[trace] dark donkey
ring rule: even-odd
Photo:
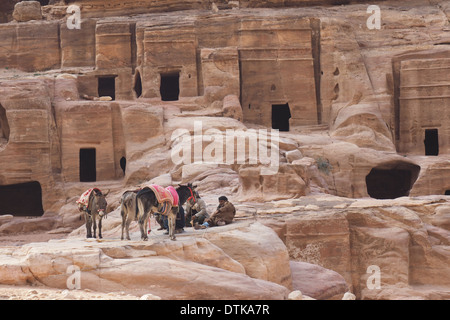
[[[90,193],[88,201],[87,206],[79,206],[79,211],[84,211],[85,215],[86,226],[87,234],[87,238],[92,238],[92,226],[93,228],[93,237],[96,238],[97,221],[98,219],[98,226],[99,230],[98,234],[99,238],[102,238],[101,230],[102,226],[102,220],[106,213],[107,204],[106,197],[110,191],[104,194],[98,189],[94,188]]]
[[[157,198],[152,189],[145,187],[136,194],[136,203],[135,207],[136,213],[135,217],[136,217],[139,223],[141,234],[141,240],[148,240],[147,232],[147,222],[149,213],[155,213],[159,212],[160,204],[157,199]],[[194,196],[194,188],[196,187],[189,183],[188,185],[180,185],[176,189],[179,198],[178,207],[171,207],[168,211],[169,236],[171,240],[175,240],[175,224],[179,206],[182,206],[189,198]]]
[[[126,231],[126,239],[131,241],[129,233],[129,228],[131,221],[136,220],[136,196],[140,189],[138,190],[130,190],[123,193],[120,201],[121,205],[122,229],[121,240],[124,240],[124,234]]]

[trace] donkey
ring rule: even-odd
[[[126,233],[126,239],[131,241],[129,233],[129,228],[131,221],[136,220],[136,196],[139,190],[134,190],[132,191],[125,191],[122,195],[120,202],[121,203],[121,207],[122,227],[121,240],[124,240],[124,230]]]
[[[154,213],[159,212],[160,205],[158,202],[157,198],[152,189],[145,187],[136,194],[136,203],[135,207],[136,213],[135,215],[139,223],[141,234],[141,239],[145,241],[149,239],[146,232],[147,228],[147,220],[149,213]],[[194,188],[197,187],[189,183],[188,185],[180,185],[176,189],[179,199],[178,206],[169,208],[168,213],[169,236],[171,240],[175,240],[175,224],[179,206],[182,206],[189,198],[194,196]]]
[[[87,238],[92,238],[91,228],[93,227],[93,238],[96,238],[97,221],[98,219],[98,227],[99,229],[98,236],[100,240],[102,237],[101,231],[102,225],[102,221],[103,217],[106,217],[106,210],[107,204],[106,197],[109,193],[109,191],[104,194],[98,189],[94,188],[90,194],[88,204],[85,210],[84,209],[85,215],[87,235]]]

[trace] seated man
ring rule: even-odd
[[[192,199],[189,200],[190,207],[192,211],[191,214],[191,218],[192,226],[199,225],[203,224],[205,220],[209,218],[210,217],[208,213],[207,212],[206,204],[204,200],[200,198],[201,197],[197,195],[196,200]]]
[[[218,226],[222,226],[231,223],[236,213],[235,207],[232,203],[228,201],[227,197],[221,196],[219,199],[219,205],[216,210],[211,217],[207,219],[202,225],[200,225],[195,229],[203,229],[209,227]]]

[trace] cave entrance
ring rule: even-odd
[[[280,131],[289,131],[289,120],[291,117],[290,109],[288,103],[284,104],[276,104],[272,105],[272,127],[273,129],[277,129]]]
[[[5,145],[8,142],[10,133],[10,129],[6,115],[6,111],[0,104],[0,148]]]
[[[110,96],[114,101],[115,99],[115,76],[103,76],[98,78],[98,95],[99,97],[106,96]]]
[[[42,189],[40,183],[36,181],[30,182],[17,184],[0,186],[0,215],[9,214],[16,216],[42,216],[44,212],[42,202]]]
[[[439,146],[438,129],[426,129],[425,132],[425,138],[424,142],[425,148],[425,155],[430,156],[437,156],[439,153]]]
[[[443,195],[450,195],[450,190],[445,190],[445,194]]]
[[[366,181],[367,191],[370,197],[378,199],[393,199],[404,196],[408,196],[420,172],[420,167],[414,164],[398,163],[373,168],[366,177]]]
[[[80,149],[79,156],[79,174],[80,182],[96,182],[96,148],[87,148],[85,149]]]
[[[120,162],[120,166],[123,171],[123,172],[125,176],[126,168],[126,159],[125,157],[121,157],[120,161],[118,162]]]
[[[175,101],[179,100],[179,95],[180,91],[179,84],[180,73],[178,72],[173,72],[171,73],[161,73],[161,83],[160,88],[161,100],[164,101]]]
[[[141,97],[142,93],[142,82],[141,77],[139,71],[136,71],[135,78],[134,90],[137,98]]]
[[[41,6],[47,6],[48,5],[50,0],[37,0],[40,2]]]

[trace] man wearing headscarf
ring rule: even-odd
[[[229,224],[233,221],[236,211],[234,205],[230,202],[228,200],[226,196],[220,196],[219,199],[219,204],[215,212],[200,226],[197,228],[202,228],[217,226],[221,226]]]

